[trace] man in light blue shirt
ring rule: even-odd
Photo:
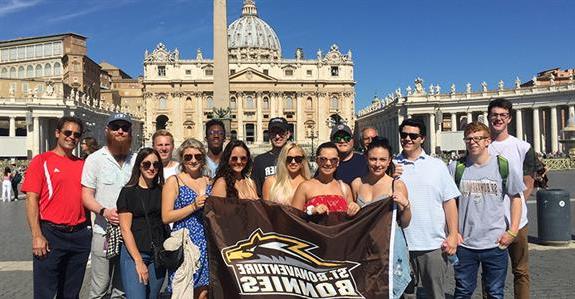
[[[106,259],[105,244],[105,237],[106,229],[109,224],[118,225],[119,221],[116,204],[119,193],[131,176],[134,156],[131,151],[132,125],[130,116],[123,113],[114,113],[109,118],[105,129],[107,140],[107,145],[90,155],[85,162],[82,174],[82,199],[85,207],[96,214],[93,231],[91,254],[91,285],[89,298],[104,298],[109,288],[110,282],[112,282],[112,299],[123,295],[119,272],[119,258],[110,260]]]
[[[443,161],[426,154],[422,147],[425,140],[426,127],[424,123],[418,119],[405,119],[399,128],[402,151],[393,162],[402,170],[401,177],[402,181],[406,184],[411,204],[412,218],[409,226],[404,229],[410,253],[410,258],[416,275],[422,283],[428,298],[445,298],[445,274],[447,270],[447,255],[455,255],[458,243],[458,224],[457,207],[455,199],[460,193]],[[414,297],[416,294],[405,294],[409,297]]]

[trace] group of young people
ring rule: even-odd
[[[157,298],[166,277],[166,270],[155,264],[153,250],[174,232],[185,229],[190,240],[200,251],[195,273],[168,273],[168,293],[189,294],[186,290],[193,290],[196,297],[207,298],[209,281],[207,242],[202,210],[208,197],[233,197],[246,200],[266,200],[298,209],[310,215],[341,212],[353,218],[363,206],[387,198],[393,200],[397,209],[397,221],[405,236],[415,283],[403,293],[406,298],[415,296],[414,287],[420,281],[429,298],[445,298],[445,275],[449,257],[459,257],[455,264],[456,298],[470,298],[475,290],[478,267],[482,265],[484,292],[489,297],[502,299],[509,253],[515,277],[515,294],[517,298],[529,298],[529,284],[525,198],[530,195],[532,182],[530,145],[508,134],[508,126],[512,118],[512,105],[508,100],[496,99],[489,104],[489,126],[474,121],[464,128],[467,156],[448,165],[424,152],[423,146],[426,136],[426,125],[418,119],[406,119],[399,128],[402,151],[395,156],[389,143],[372,128],[361,128],[362,153],[354,152],[353,131],[345,123],[332,127],[330,141],[319,145],[315,153],[316,171],[312,174],[309,158],[302,146],[291,142],[288,122],[282,117],[272,118],[267,126],[272,149],[252,159],[249,147],[241,140],[226,141],[225,125],[219,120],[209,120],[205,126],[206,145],[198,139],[186,139],[176,151],[172,134],[163,129],[152,135],[152,148],[141,148],[136,154],[131,151],[131,120],[129,115],[118,113],[111,115],[106,126],[106,145],[82,159],[73,156],[85,126],[79,118],[65,116],[59,120],[55,134],[57,141],[55,149],[39,155],[31,161],[22,189],[27,195],[27,215],[32,234],[34,261],[34,293],[36,298],[77,297],[81,287],[87,260],[91,253],[91,275],[90,298],[101,298],[111,292],[112,297]],[[123,240],[118,256],[110,257],[110,237],[115,226],[120,232]],[[96,214],[91,231],[84,208]],[[182,285],[180,281],[188,281],[193,287]]]

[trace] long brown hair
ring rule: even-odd
[[[133,166],[132,173],[131,177],[126,185],[128,187],[132,187],[138,185],[141,174],[140,166],[142,162],[145,158],[151,154],[154,154],[158,159],[158,161],[162,161],[159,154],[156,150],[146,147],[141,149],[138,153]],[[159,163],[163,166],[160,166],[156,175],[152,182],[153,183],[152,187],[161,187],[164,185],[163,164]]]

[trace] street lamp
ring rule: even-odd
[[[318,138],[319,136],[319,135],[318,131],[313,131],[313,128],[310,128],[307,135],[308,138],[311,139],[311,149],[310,160],[313,160],[315,151],[314,144],[314,139]]]

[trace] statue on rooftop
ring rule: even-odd
[[[498,83],[498,90],[503,90],[504,88],[504,81],[502,80],[501,79]]]
[[[482,90],[483,92],[487,92],[488,90],[487,84],[484,80],[482,83],[481,81]]]
[[[468,82],[466,85],[466,93],[469,94],[472,92],[471,83]]]
[[[450,87],[450,94],[455,94],[456,92],[456,87],[454,83],[452,83]]]
[[[521,79],[520,81],[519,77],[516,77],[515,82],[515,87],[516,89],[520,88],[521,83]]]

